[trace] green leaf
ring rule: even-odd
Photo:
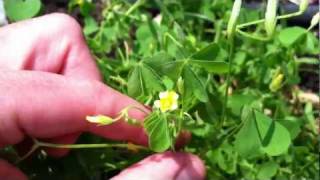
[[[252,117],[252,111],[251,109],[247,116],[243,119],[241,120],[245,122],[244,124],[240,130],[236,135],[234,146],[237,152],[243,157],[248,158],[252,158],[257,156],[261,154],[261,150],[260,149],[261,145],[260,141],[256,127]]]
[[[87,35],[87,36],[92,34],[93,33],[97,32],[99,29],[98,25],[94,18],[90,16],[88,16],[84,18],[84,23],[85,25],[83,29],[85,35]]]
[[[172,62],[174,60],[172,56],[171,57],[168,53],[161,51],[155,54],[151,57],[144,58],[143,61],[143,62],[147,64],[154,69],[159,70],[161,70],[156,68],[159,68],[159,65],[164,64],[170,62]]]
[[[174,83],[171,79],[166,76],[165,76],[162,81],[165,86],[167,90],[169,90],[173,89],[174,85]]]
[[[38,14],[41,8],[41,1],[39,0],[5,0],[4,3],[6,14],[11,21],[18,21],[26,19],[31,18]]]
[[[144,64],[141,67],[141,75],[144,83],[143,83],[145,88],[147,91],[146,93],[150,94],[154,92],[163,90],[162,82],[160,76],[151,68],[148,65]]]
[[[259,98],[255,95],[249,94],[233,94],[230,98],[228,102],[228,107],[232,108],[231,109],[231,112],[236,115],[240,115],[242,107],[246,105],[250,105],[257,101],[258,99]]]
[[[183,76],[185,89],[190,89],[194,94],[196,98],[203,102],[207,102],[208,100],[208,96],[206,90],[204,86],[197,75],[195,73],[190,67],[186,66],[185,66],[183,70]]]
[[[129,77],[128,84],[128,94],[133,97],[138,97],[141,95],[149,95],[153,93],[154,92],[163,90],[161,79],[159,76],[152,68],[145,64],[139,64],[141,65],[137,65],[131,73]]]
[[[215,60],[215,59],[219,53],[220,49],[218,44],[214,43],[212,43],[210,44],[204,48],[200,50],[191,56],[190,59],[197,60],[204,60],[211,61]]]
[[[254,157],[261,154],[261,152],[264,152],[271,156],[276,156],[285,153],[288,149],[291,142],[290,134],[286,128],[279,123],[271,119],[267,116],[253,109],[252,113],[249,113],[245,120],[245,122],[243,126],[237,134],[235,142],[235,148],[241,156],[248,158]]]
[[[295,44],[301,38],[307,33],[306,29],[299,27],[291,27],[283,29],[282,29],[279,34],[278,37],[281,44],[286,47],[289,47]]]
[[[163,115],[156,113],[158,112],[155,112],[148,116],[144,122],[144,127],[148,135],[149,139],[149,146],[153,151],[158,152],[162,152],[166,150],[170,147],[171,143],[171,139],[169,133],[169,129],[167,123],[167,119],[162,116]]]
[[[178,77],[179,78],[181,70],[185,62],[185,61],[182,60],[174,61],[172,57],[166,53],[164,52],[159,52],[152,57],[144,59],[143,62],[150,66],[156,72],[162,75],[167,76],[174,81],[177,81]]]
[[[141,70],[140,66],[138,66],[134,68],[134,69],[130,74],[128,81],[128,92],[129,96],[136,97],[137,97],[142,94],[143,94],[145,90],[144,89],[143,82],[141,74]]]
[[[184,61],[180,60],[178,61],[174,61],[162,64],[159,65],[159,66],[161,69],[162,74],[167,76],[173,80],[173,81],[177,81],[181,73],[181,71],[185,63]]]
[[[273,120],[267,116],[260,112],[256,111],[254,111],[255,119],[259,136],[261,138],[262,150],[266,153],[271,156],[276,156],[285,153],[288,149],[291,142],[290,134],[286,128],[279,123]]]
[[[279,167],[279,165],[275,162],[271,161],[269,162],[263,163],[259,168],[257,176],[257,179],[262,180],[267,180],[271,178],[276,175],[277,171]]]
[[[291,116],[287,117],[285,118],[287,119],[281,120],[278,122],[285,127],[289,132],[292,140],[294,139],[298,136],[301,131],[300,125],[299,118],[295,117],[289,117]]]
[[[219,167],[220,168],[225,171],[229,174],[232,174],[236,172],[238,154],[235,152],[233,146],[227,143],[223,143],[218,149],[208,151],[206,154],[207,157],[212,164],[217,164]]]
[[[198,65],[205,69],[206,70],[210,73],[215,73],[220,74],[228,72],[228,64],[226,62],[220,61],[212,61],[196,60],[191,60],[187,62],[190,62],[192,64]]]
[[[89,16],[92,11],[94,10],[95,6],[93,3],[88,1],[89,0],[84,0],[80,5],[80,13],[84,16]]]

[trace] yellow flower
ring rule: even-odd
[[[160,112],[172,111],[178,108],[178,101],[179,95],[174,91],[163,91],[165,92],[160,92],[159,95],[160,100],[156,100],[154,103],[154,105],[155,107],[160,109],[162,111]]]

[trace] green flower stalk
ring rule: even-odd
[[[265,29],[268,36],[269,37],[271,37],[273,35],[275,28],[277,20],[276,14],[277,15],[278,0],[268,0],[267,5],[265,16]]]

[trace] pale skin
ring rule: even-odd
[[[100,75],[95,63],[87,47],[81,32],[81,28],[74,19],[66,15],[57,13],[9,25],[0,29],[0,148],[21,143],[28,136],[52,143],[73,144],[82,132],[89,132],[108,139],[127,141],[146,146],[148,142],[146,134],[141,127],[128,125],[123,120],[108,126],[98,127],[85,121],[85,115],[91,115],[102,114],[113,117],[121,110],[129,105],[138,106],[146,111],[150,111],[134,100],[116,91],[102,83]],[[186,153],[179,153],[168,152],[160,154],[155,154],[124,170],[112,179],[131,180],[137,179],[144,180],[150,179],[157,180],[189,180],[187,179],[198,180],[204,179],[205,171],[203,163],[197,156]],[[7,162],[0,159],[0,180],[24,180],[28,178],[22,172]],[[65,149],[45,149],[50,156],[60,157],[66,155],[69,150]],[[147,114],[140,111],[131,111],[129,116],[142,121]]]

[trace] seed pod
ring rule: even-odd
[[[278,0],[268,0],[267,5],[265,16],[265,29],[267,33],[268,36],[271,37],[273,35],[277,20],[276,17],[278,2]]]
[[[309,2],[309,0],[288,0],[291,1],[291,2],[296,4],[299,5],[299,12],[301,13],[305,12],[306,8],[307,9]]]
[[[311,22],[309,29],[311,29],[317,25],[319,23],[320,19],[320,12],[319,12],[315,14],[312,19]]]
[[[309,1],[310,0],[301,0],[299,6],[299,12],[302,13],[306,11],[308,7]]]
[[[228,22],[227,31],[227,35],[229,39],[232,39],[233,38],[237,23],[238,18],[240,13],[241,5],[242,1],[240,0],[235,0],[235,2],[234,2],[230,18]]]
[[[281,88],[284,77],[284,76],[283,74],[279,74],[275,76],[274,77],[272,80],[271,84],[269,85],[269,89],[273,92],[275,92]]]

